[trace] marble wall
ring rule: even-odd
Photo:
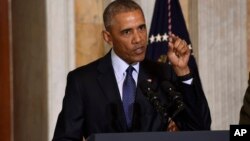
[[[75,0],[75,17],[76,43],[76,66],[81,66],[95,60],[101,56],[103,56],[105,52],[104,49],[104,42],[102,38],[102,28],[103,30],[102,14],[103,10],[104,2],[103,0],[89,1],[91,0]]]
[[[199,68],[204,90],[208,100],[212,116],[212,129],[220,130],[221,129],[229,129],[229,124],[237,124],[239,121],[239,114],[244,94],[246,89],[248,76],[247,69],[246,26],[247,13],[246,0],[201,0],[197,2],[198,10],[198,17],[192,17],[198,19],[197,31],[199,36],[197,37],[198,43]]]

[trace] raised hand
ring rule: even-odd
[[[173,35],[175,34],[171,34],[169,35],[169,39],[168,46],[169,46],[167,54],[168,60],[173,66],[174,69],[177,76],[183,76],[190,73],[189,67],[188,66],[188,62],[190,55],[190,49],[189,49],[187,44],[185,40],[183,40],[177,36]]]

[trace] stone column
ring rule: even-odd
[[[74,69],[76,65],[75,64],[75,25],[74,0],[46,0],[46,35],[47,59],[46,63],[47,69],[47,100],[45,104],[47,105],[47,112],[48,126],[47,130],[48,134],[48,140],[51,140],[53,135],[58,115],[61,110],[62,106],[62,101],[65,94],[66,78],[69,71]]]
[[[13,62],[13,88],[14,116],[13,114],[14,122],[14,140],[24,141],[27,140],[33,140],[40,141],[47,140],[47,129],[48,125],[47,110],[47,65],[46,67],[47,61],[46,35],[45,8],[45,2],[42,0],[12,0],[12,28]]]
[[[62,0],[12,0],[12,36],[13,52],[13,80],[14,126],[14,140],[21,141],[44,141],[51,140],[54,130],[56,121],[58,114],[61,109],[62,101],[64,94],[67,73],[75,67],[74,58],[74,51],[75,47],[74,42],[74,18],[73,5],[74,1]]]

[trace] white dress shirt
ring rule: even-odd
[[[120,94],[121,99],[122,99],[123,93],[122,94],[123,83],[126,76],[126,70],[129,66],[129,64],[128,64],[118,56],[116,54],[112,48],[111,54],[111,58],[112,64],[114,71]],[[135,70],[135,71],[132,72],[133,79],[135,80],[136,85],[137,85],[139,69],[139,62],[135,63],[130,65],[133,66]]]

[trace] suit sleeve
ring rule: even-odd
[[[185,109],[177,118],[177,122],[182,130],[210,130],[211,123],[211,119],[210,110],[204,93],[202,87],[199,75],[198,69],[193,56],[190,57],[189,66],[193,77],[193,81],[191,85],[185,84],[182,82],[178,81],[178,77],[177,79],[178,87],[180,91],[183,95],[183,99],[185,104]]]
[[[63,106],[58,118],[54,134],[53,141],[82,141],[83,137],[83,125],[84,119],[83,112],[84,114],[83,104],[83,100],[82,96],[80,92],[79,82],[78,84],[77,77],[73,74],[75,73],[70,72],[68,75],[67,80],[65,95],[63,101]]]
[[[250,71],[249,73],[248,87],[247,89],[244,96],[243,102],[243,106],[241,107],[240,114],[240,119],[239,124],[250,124]]]

